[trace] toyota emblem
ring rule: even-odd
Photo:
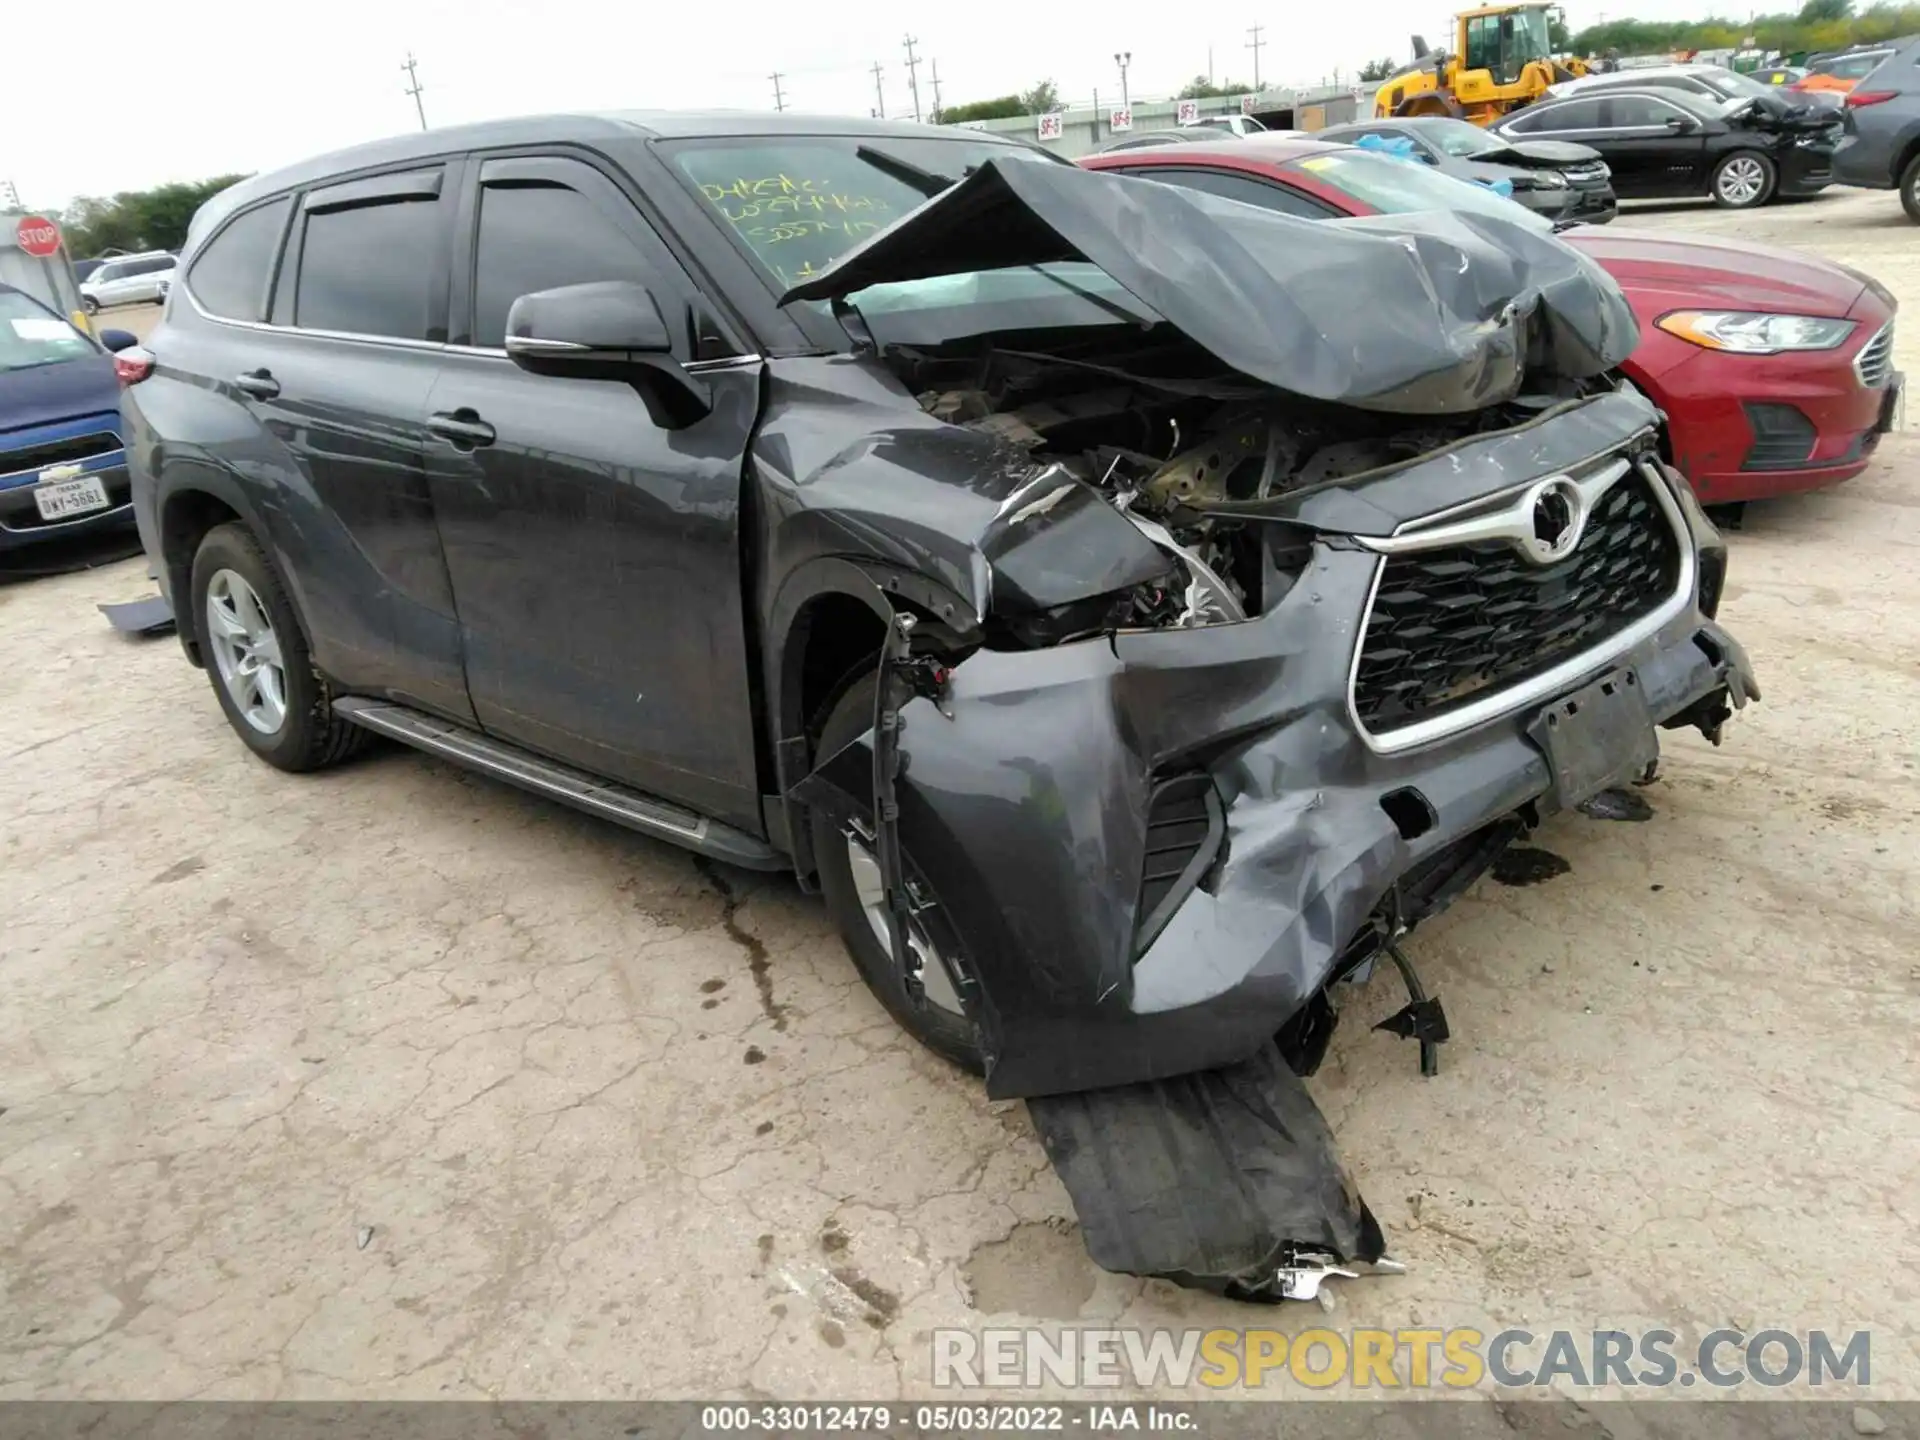
[[[1530,493],[1527,510],[1530,516],[1531,534],[1521,537],[1518,548],[1535,564],[1546,565],[1564,558],[1577,546],[1583,534],[1587,516],[1587,502],[1579,489],[1566,476],[1556,476],[1540,483]]]

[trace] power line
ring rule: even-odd
[[[871,69],[875,84],[876,102],[874,113],[875,118],[885,118],[885,106],[882,82],[883,67],[879,62],[875,62]]]
[[[1247,47],[1253,52],[1253,82],[1256,93],[1260,90],[1260,67],[1259,52],[1265,43],[1261,38],[1264,26],[1256,25],[1248,29],[1251,39]]]
[[[917,123],[922,120],[921,104],[917,84],[917,59],[914,52],[914,47],[917,42],[915,38],[909,35],[904,39],[904,46],[907,56],[907,62],[914,107],[914,117]]]
[[[421,96],[423,88],[417,78],[416,67],[417,61],[410,50],[405,63],[401,68],[407,72],[411,83],[410,87],[406,92],[414,98],[420,125],[423,131],[428,128]]]
[[[784,77],[782,72],[773,72],[768,77],[772,82],[774,89],[775,106],[777,111],[784,111],[785,106],[783,93],[781,87],[781,82]]]

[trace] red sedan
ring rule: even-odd
[[[1668,417],[1672,458],[1706,504],[1737,502],[1830,485],[1860,474],[1880,436],[1897,422],[1901,379],[1892,369],[1895,299],[1877,282],[1831,262],[1765,247],[1626,229],[1617,224],[1566,230],[1561,237],[1593,258],[1618,281],[1641,323],[1642,341],[1623,371]],[[1505,219],[1525,213],[1505,198],[1424,169],[1415,162],[1323,142],[1256,137],[1230,145],[1203,142],[1090,156],[1081,165],[1180,184],[1309,219],[1428,210],[1484,209]]]

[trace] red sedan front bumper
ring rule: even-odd
[[[1859,326],[1843,345],[1831,351],[1752,356],[1703,349],[1651,326],[1644,330],[1641,346],[1626,368],[1631,378],[1667,413],[1674,464],[1691,482],[1701,503],[1718,504],[1758,499],[1823,487],[1850,479],[1865,469],[1881,434],[1895,422],[1900,378],[1891,368],[1891,309],[1869,290],[1848,314]]]

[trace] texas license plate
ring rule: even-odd
[[[40,484],[33,491],[40,518],[45,521],[56,521],[106,508],[110,502],[102,481],[92,477],[81,477]]]
[[[1904,428],[1904,375],[1895,374],[1883,398],[1880,417],[1876,429],[1878,433],[1888,433]]]
[[[1618,669],[1541,711],[1530,731],[1544,750],[1553,773],[1557,797],[1563,808],[1573,808],[1601,791],[1640,778],[1658,757],[1658,742],[1646,702],[1633,669]]]

